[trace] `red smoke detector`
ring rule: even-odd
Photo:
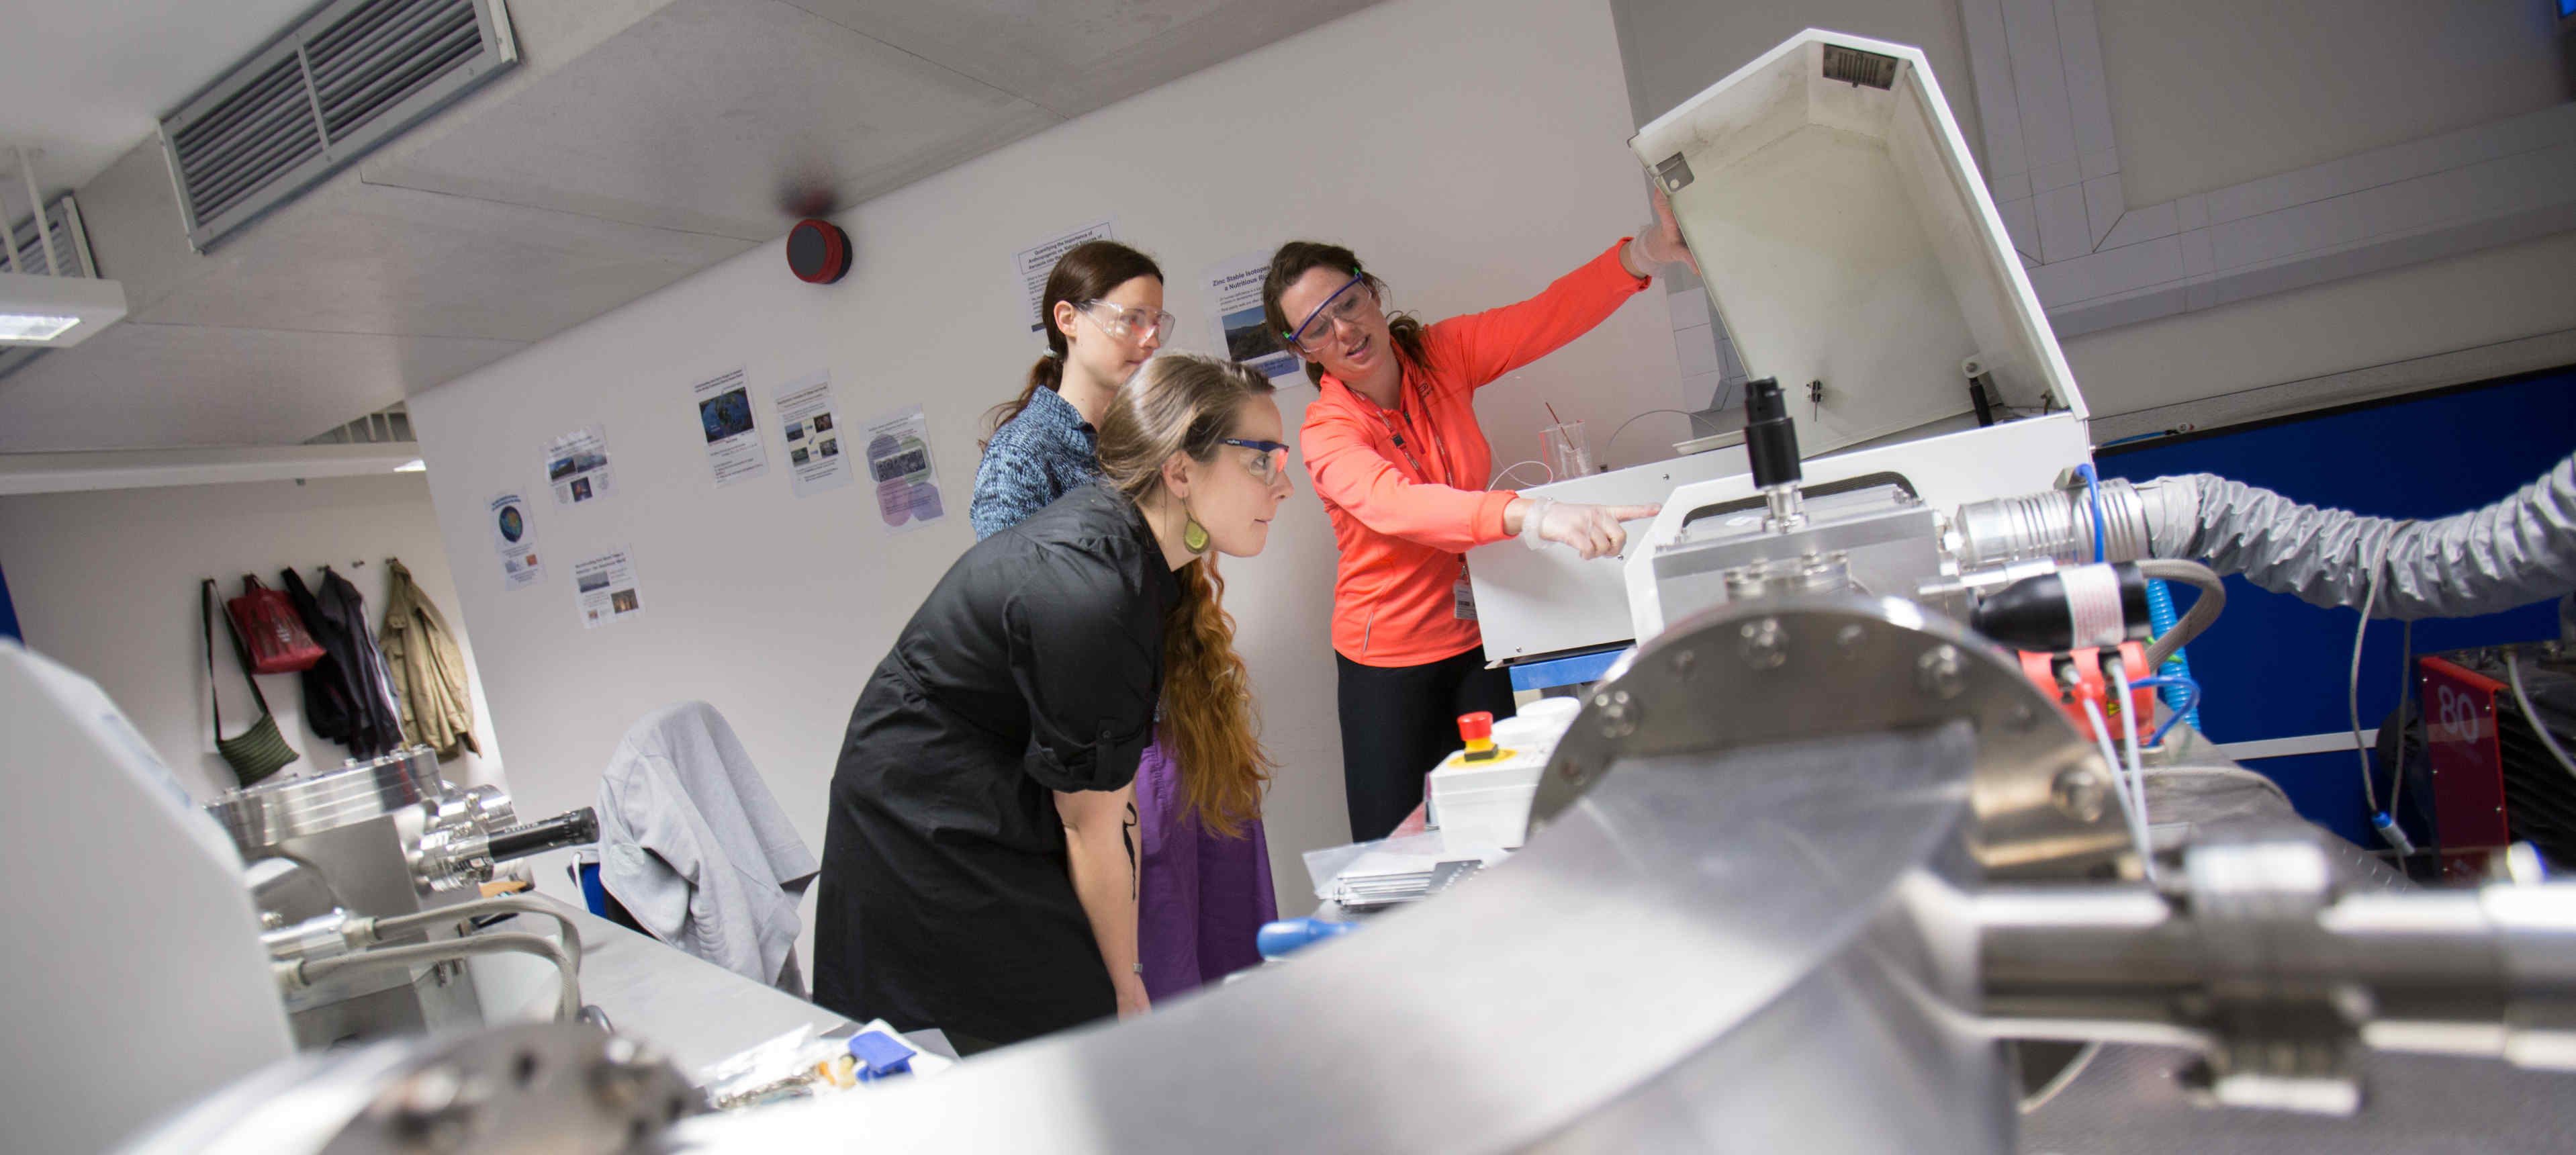
[[[817,284],[829,284],[840,281],[852,264],[852,252],[849,238],[844,230],[825,220],[809,218],[798,222],[788,236],[785,248],[789,267],[800,280]]]

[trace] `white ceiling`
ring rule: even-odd
[[[796,198],[845,208],[1117,100],[1360,8],[1370,0],[510,0],[522,65],[206,255],[187,248],[153,119],[306,10],[307,3],[149,1],[147,12],[264,12],[263,33],[198,58],[199,68],[156,104],[152,86],[133,81],[125,142],[77,191],[102,273],[127,283],[130,320],[0,379],[0,452],[295,442],[436,385],[784,233]],[[179,67],[141,54],[173,36],[151,16],[71,19],[79,49],[55,42],[50,14],[0,58],[95,53],[100,72]],[[1,101],[22,78],[0,77]]]
[[[35,165],[49,195],[82,185],[154,131],[159,119],[314,5],[307,0],[0,0],[0,119],[0,146],[18,145],[41,151]],[[24,205],[12,165],[8,195]]]

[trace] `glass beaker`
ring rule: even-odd
[[[1581,419],[1546,426],[1542,429],[1543,459],[1548,461],[1559,481],[1593,474],[1592,460]]]

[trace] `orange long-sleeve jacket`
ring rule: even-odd
[[[1619,261],[1626,238],[1527,301],[1428,325],[1423,332],[1424,364],[1399,357],[1403,375],[1397,408],[1384,409],[1327,374],[1300,427],[1300,449],[1335,532],[1339,554],[1332,625],[1333,648],[1356,663],[1382,667],[1418,665],[1450,658],[1480,645],[1477,623],[1456,617],[1453,588],[1462,575],[1465,550],[1506,537],[1503,512],[1515,494],[1483,489],[1492,465],[1491,450],[1472,409],[1473,391],[1589,332],[1651,280],[1630,275]]]

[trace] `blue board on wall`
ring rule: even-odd
[[[2477,508],[2514,493],[2576,450],[2576,367],[2274,422],[2102,450],[2097,454],[2102,475],[2136,480],[2203,471],[2273,490],[2300,501],[2373,515],[2432,519]],[[2194,673],[2204,688],[2203,725],[2212,739],[2224,743],[2349,731],[2346,695],[2357,610],[2319,608],[2229,577],[2227,607],[2212,631],[2188,647]],[[2349,750],[2249,761],[2281,783],[2303,815],[2372,847],[2358,764]],[[2555,637],[2559,626],[2554,601],[2475,618],[2418,622],[2412,635],[2416,653]],[[2366,634],[2359,699],[2362,725],[2373,728],[2397,703],[2401,673],[2401,626],[2381,619]],[[2177,604],[2187,605],[2196,594],[2176,585]],[[2383,767],[2376,787],[2383,799],[2389,783]]]
[[[0,572],[0,635],[23,642],[23,638],[9,593],[4,572]]]

